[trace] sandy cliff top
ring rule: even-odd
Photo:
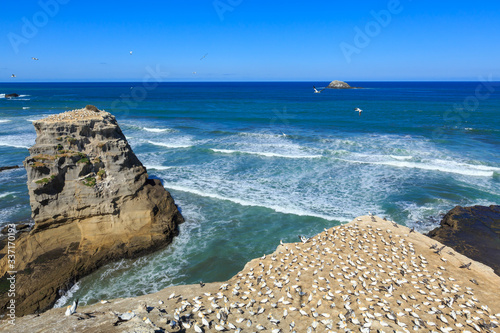
[[[90,120],[88,119],[103,120],[103,115],[108,114],[102,111],[95,111],[84,108],[64,112],[59,114],[55,114],[39,120],[36,122],[57,122],[66,121],[68,122],[82,120]]]

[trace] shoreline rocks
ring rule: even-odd
[[[13,166],[8,166],[0,167],[0,172],[4,171],[5,170],[17,169],[21,167],[17,165]]]
[[[448,212],[443,218],[439,227],[429,232],[428,236],[450,247],[472,259],[479,261],[493,268],[496,274],[500,276],[500,205],[493,205],[488,207],[482,206],[463,207],[457,206]]]
[[[0,250],[0,313],[5,313],[10,298],[1,286],[5,286],[10,271],[16,271],[16,316],[47,310],[54,304],[61,292],[69,289],[74,282],[108,262],[123,258],[133,257],[155,251],[167,245],[178,232],[177,225],[183,222],[183,218],[170,195],[158,179],[149,179],[147,172],[130,147],[116,121],[115,117],[104,111],[91,110],[87,108],[54,115],[34,122],[37,137],[35,145],[29,149],[30,155],[25,159],[24,164],[28,177],[28,187],[34,227],[29,233],[16,234],[14,270],[9,264],[7,246]]]

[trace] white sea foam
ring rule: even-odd
[[[146,168],[147,169],[161,170],[165,170],[173,168],[172,166],[168,166],[154,165],[144,165]]]
[[[169,148],[174,148],[172,149],[181,148],[189,148],[193,146],[192,144],[173,143],[160,142],[150,141],[146,141],[149,143],[153,145]]]
[[[30,107],[22,107],[23,110],[30,109]]]
[[[268,157],[290,158],[292,159],[309,158],[320,158],[323,156],[321,155],[288,155],[276,153],[268,152],[263,152],[245,151],[235,150],[221,149],[217,149],[211,148],[212,151],[220,153],[231,154],[239,153],[244,154],[258,155]]]
[[[344,217],[334,217],[289,207],[283,207],[272,205],[260,204],[246,200],[238,198],[234,198],[228,197],[213,193],[211,193],[192,188],[170,183],[165,183],[164,185],[167,189],[171,189],[190,193],[205,197],[208,197],[219,200],[231,201],[231,202],[239,204],[243,206],[250,206],[267,208],[283,214],[291,214],[301,216],[305,216],[316,217],[332,221],[341,221],[345,222],[350,221]]]
[[[5,98],[5,94],[0,94],[0,98]]]
[[[6,123],[12,121],[9,119],[2,119],[1,118],[0,123]]]
[[[18,148],[23,148],[28,149],[29,147],[30,146],[21,145],[12,141],[9,140],[5,141],[1,139],[4,139],[0,137],[0,146],[4,146]]]
[[[56,302],[53,307],[54,308],[60,308],[64,306],[67,302],[80,288],[80,282],[78,282],[74,284],[71,289],[67,291],[65,295],[61,296]]]
[[[495,172],[499,172],[500,168],[453,162],[455,161],[435,160],[423,160],[419,162],[397,161],[367,161],[343,159],[339,159],[337,160],[353,163],[379,165],[402,168],[410,168],[433,171],[458,174],[467,176],[484,177],[489,177],[493,176]]]
[[[0,193],[0,198],[3,198],[16,193],[17,192],[7,192],[3,193]]]
[[[146,131],[155,133],[170,132],[174,130],[167,128],[153,128],[143,127],[142,129]]]
[[[412,156],[404,156],[388,155],[392,158],[398,160],[409,160],[413,158]]]
[[[35,141],[35,137],[34,133],[24,133],[26,134],[0,136],[0,146],[4,146],[18,148],[23,148],[27,149],[32,145],[33,145]]]

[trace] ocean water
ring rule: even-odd
[[[180,235],[165,249],[144,257],[109,264],[78,282],[56,305],[61,306],[78,297],[83,304],[110,298],[132,296],[154,292],[171,285],[224,281],[236,274],[249,260],[275,250],[280,240],[287,242],[298,241],[297,235],[311,236],[323,230],[371,212],[424,232],[437,226],[442,215],[456,205],[500,204],[500,83],[460,82],[348,82],[366,89],[327,90],[315,95],[312,88],[327,85],[316,82],[226,82],[222,83],[162,83],[157,86],[145,86],[141,83],[34,83],[0,84],[0,166],[21,164],[35,140],[35,132],[31,122],[49,115],[91,104],[114,114],[137,156],[147,168],[150,175],[161,179],[181,209],[186,221],[180,228]],[[25,169],[0,172],[0,225],[30,221],[30,211]],[[20,93],[20,98],[4,99],[5,93]],[[353,110],[358,107],[364,111],[360,114]]]

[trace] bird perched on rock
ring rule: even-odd
[[[467,263],[469,264],[464,264],[459,267],[460,268],[466,268],[470,270],[470,267],[472,262]]]
[[[74,301],[72,305],[67,307],[65,314],[65,316],[69,316],[75,313],[78,305],[79,300],[78,299]]]
[[[306,242],[310,239],[308,238],[307,238],[301,235],[298,236],[300,240],[304,243],[308,243]]]

